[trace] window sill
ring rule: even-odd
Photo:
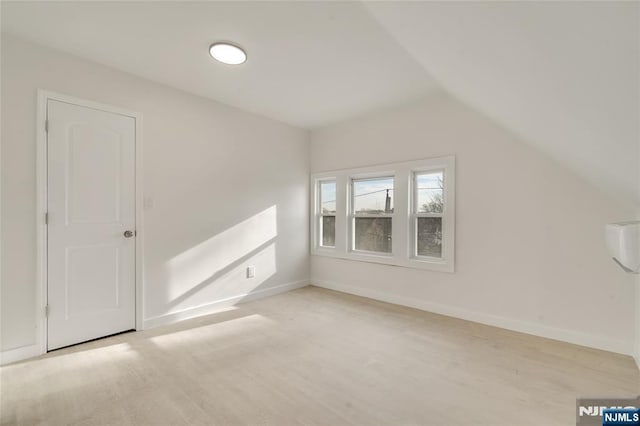
[[[403,259],[392,256],[394,255],[376,254],[372,254],[365,252],[354,251],[346,253],[339,252],[334,249],[321,248],[317,248],[311,251],[311,255],[361,262],[381,264],[391,266],[450,273],[455,273],[453,262],[448,262],[444,260],[433,260],[413,258],[409,259]]]

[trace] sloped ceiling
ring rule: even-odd
[[[411,101],[442,88],[522,137],[614,197],[640,205],[640,73],[639,8],[637,2],[213,2],[2,2],[2,31],[206,97],[311,130]],[[214,62],[207,54],[209,44],[218,40],[233,40],[247,49],[250,61],[234,69]]]
[[[421,65],[406,52],[398,48],[397,43],[367,12],[359,2],[332,2],[158,1],[137,2],[133,1],[51,1],[45,2],[1,1],[3,32],[58,49],[140,76],[300,127],[309,128],[323,126],[417,99],[438,88]],[[209,56],[208,49],[211,43],[221,40],[236,42],[248,52],[248,60],[244,65],[233,67],[218,63]]]
[[[618,197],[640,205],[640,133],[640,69],[639,65],[640,43],[638,2],[368,2],[365,6],[387,31],[448,91],[466,103],[483,112],[589,180],[598,187]]]

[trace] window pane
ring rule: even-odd
[[[425,256],[441,258],[442,256],[442,218],[436,217],[417,218],[417,254],[420,256]]]
[[[354,248],[357,250],[363,250],[376,252],[391,253],[392,249],[392,217],[380,218],[361,218],[355,217],[355,235]]]
[[[436,172],[434,173],[416,174],[415,182],[417,189],[416,211],[419,213],[443,213],[444,207],[444,195],[443,191],[444,187],[444,179],[443,172]]]
[[[320,182],[320,212],[325,214],[330,213],[336,213],[336,185],[335,181],[329,181],[325,182]]]
[[[321,225],[322,227],[321,233],[322,237],[322,241],[321,245],[325,247],[335,247],[335,216],[323,216]]]
[[[368,213],[372,214],[387,213],[393,213],[393,187],[394,181],[392,176],[387,178],[365,179],[353,181],[353,189],[354,213]]]

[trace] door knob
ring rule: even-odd
[[[130,238],[134,236],[135,235],[134,231],[126,230],[124,233],[124,237],[126,238]]]

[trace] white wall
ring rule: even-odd
[[[496,325],[629,354],[634,350],[634,280],[614,264],[605,250],[604,225],[608,222],[627,219],[634,214],[633,205],[622,205],[486,118],[440,93],[415,105],[313,132],[311,136],[311,171],[315,172],[456,154],[456,272],[451,274],[312,256],[311,275],[314,284]]]
[[[636,278],[636,303],[635,310],[636,308],[635,327],[636,334],[635,337],[635,348],[634,355],[636,363],[640,370],[640,274]],[[640,193],[640,139],[638,142],[638,190]],[[636,213],[636,218],[640,221],[640,206],[637,206]]]
[[[308,279],[308,132],[138,78],[79,58],[3,35],[2,40],[2,164],[1,349],[5,351],[35,344],[36,335],[35,277],[36,257],[36,135],[36,89],[42,88],[143,113],[144,149],[144,194],[153,199],[154,207],[144,212],[145,317],[155,324],[168,320],[163,315],[199,307],[194,313],[203,312],[202,305],[254,291],[290,283],[301,286]],[[248,264],[257,265],[256,278],[247,280],[243,268]],[[167,58],[167,66],[179,66]]]
[[[635,328],[635,344],[634,357],[637,365],[640,370],[640,275],[636,279],[636,305]]]
[[[637,365],[640,370],[640,275],[635,276],[635,307],[636,311],[635,322],[635,340],[634,357]],[[640,221],[640,211],[638,211],[636,218]]]

